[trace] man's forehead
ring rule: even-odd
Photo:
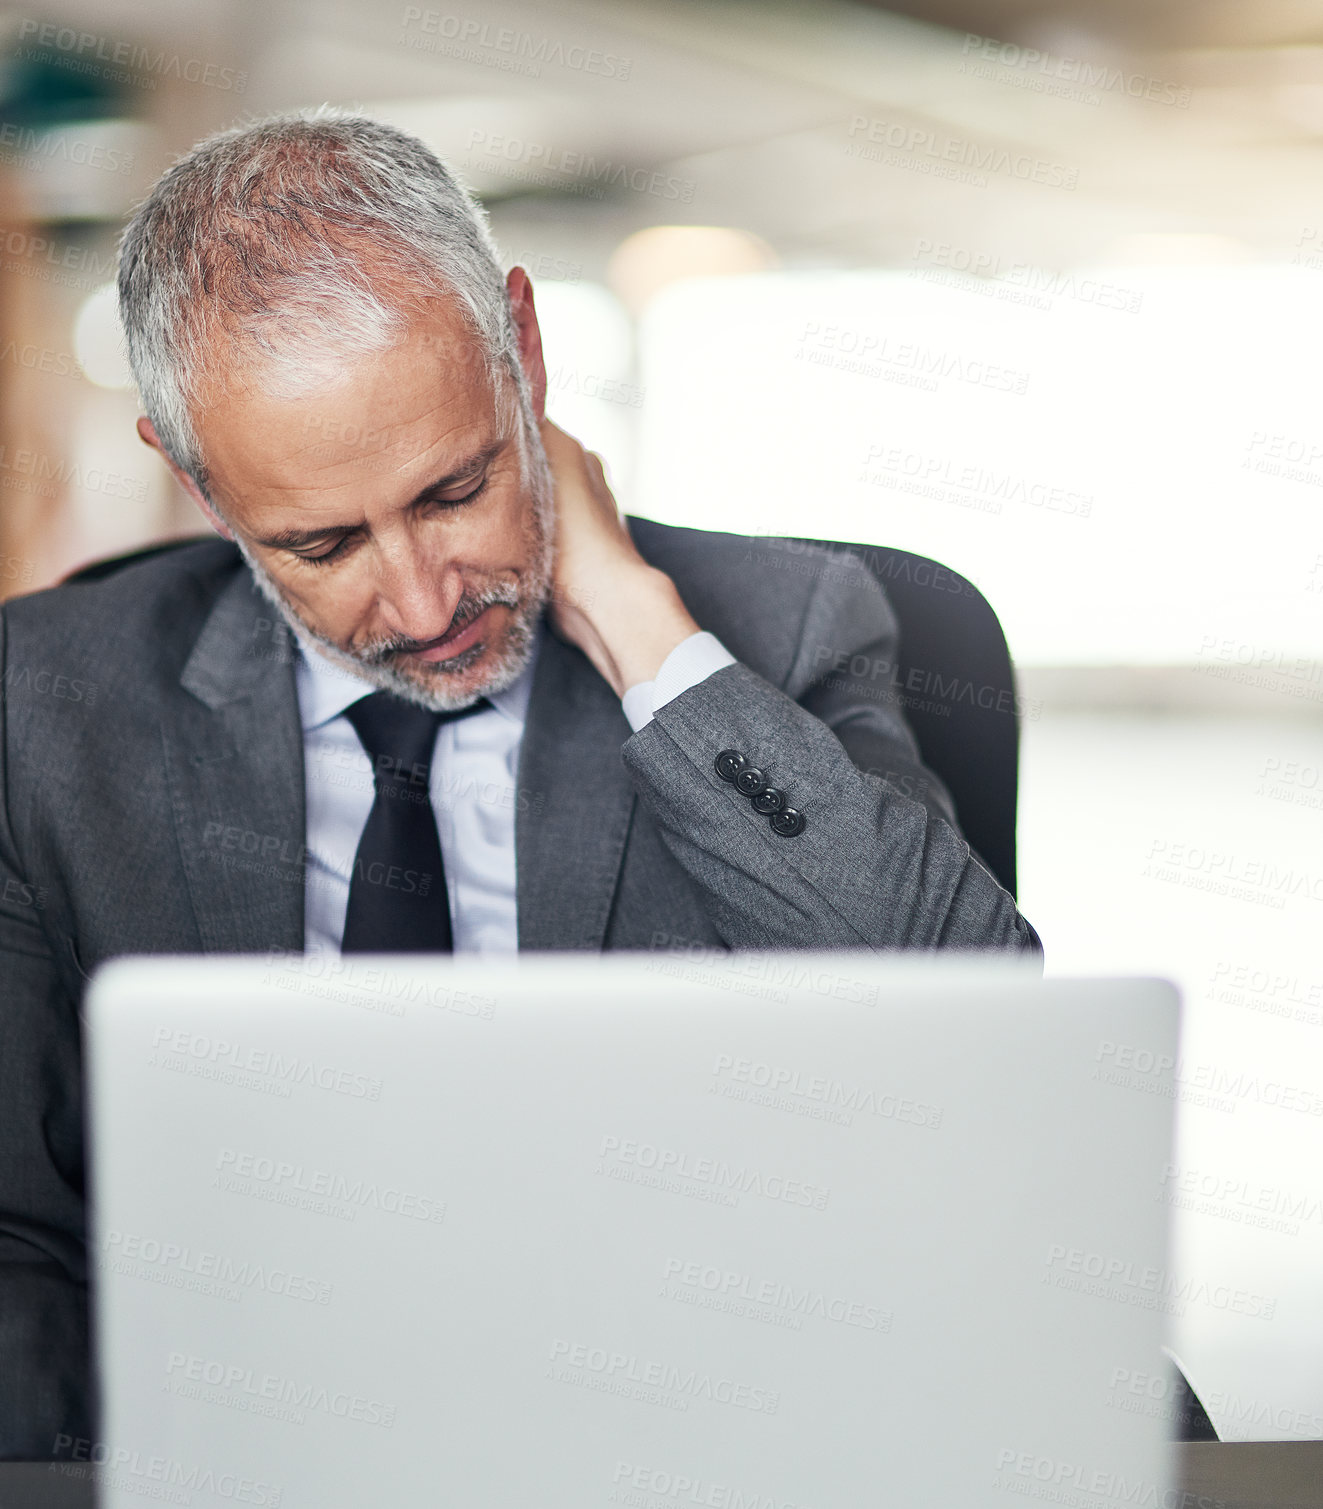
[[[503,437],[503,418],[482,344],[462,322],[441,318],[411,320],[403,338],[387,350],[346,359],[329,384],[297,397],[282,397],[263,389],[260,366],[249,373],[241,390],[227,392],[205,408],[205,422],[199,426],[214,485],[239,497],[254,491],[294,492],[359,486],[364,475],[404,474],[457,462]]]

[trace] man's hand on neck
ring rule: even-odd
[[[619,697],[637,683],[652,680],[671,651],[701,628],[686,609],[670,576],[645,562],[630,537],[606,481],[600,460],[547,419],[540,430],[555,483],[556,555],[548,618],[559,636],[580,648]]]

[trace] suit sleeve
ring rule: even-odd
[[[66,1438],[90,1437],[92,1404],[89,1385],[86,1262],[84,1243],[81,1061],[77,1007],[60,982],[43,919],[48,895],[39,878],[26,872],[15,850],[10,821],[15,783],[6,706],[0,701],[0,1459],[46,1460],[68,1451]],[[4,614],[0,610],[0,667],[7,671]]]
[[[716,671],[664,705],[623,746],[623,761],[672,854],[707,896],[717,929],[732,948],[983,949],[1039,954],[1037,934],[960,834],[949,797],[938,778],[923,767],[911,733],[883,680],[837,675],[837,665],[895,666],[898,626],[881,589],[863,565],[852,560],[820,581],[808,605],[789,682],[805,686],[796,700],[740,662]],[[724,750],[740,751],[805,817],[803,832],[783,837],[714,766]]]

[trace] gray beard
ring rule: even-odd
[[[535,452],[526,468],[533,505],[531,567],[521,586],[498,584],[461,596],[453,621],[466,625],[488,606],[503,605],[514,610],[503,647],[490,674],[475,688],[457,689],[446,683],[463,674],[486,650],[481,643],[443,662],[417,664],[407,673],[391,662],[402,653],[398,641],[389,641],[360,652],[346,650],[307,623],[238,534],[234,539],[260,590],[300,640],[311,642],[325,659],[357,678],[430,711],[445,712],[467,708],[480,698],[501,692],[513,684],[526,669],[534,649],[539,621],[550,595],[553,559],[553,484],[539,437],[534,430]]]

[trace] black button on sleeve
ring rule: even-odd
[[[736,774],[734,782],[736,789],[746,796],[755,797],[767,789],[768,783],[764,772],[756,766],[746,766]]]
[[[717,774],[724,780],[728,782],[734,782],[739,772],[743,770],[748,763],[746,758],[739,750],[728,749],[717,755],[714,765]]]
[[[734,785],[737,791],[749,798],[751,807],[760,815],[768,816],[772,830],[781,836],[793,837],[804,831],[806,819],[803,813],[788,804],[786,793],[770,785],[766,772],[752,763],[740,750],[728,749],[719,753],[714,762],[714,769],[722,779]]]

